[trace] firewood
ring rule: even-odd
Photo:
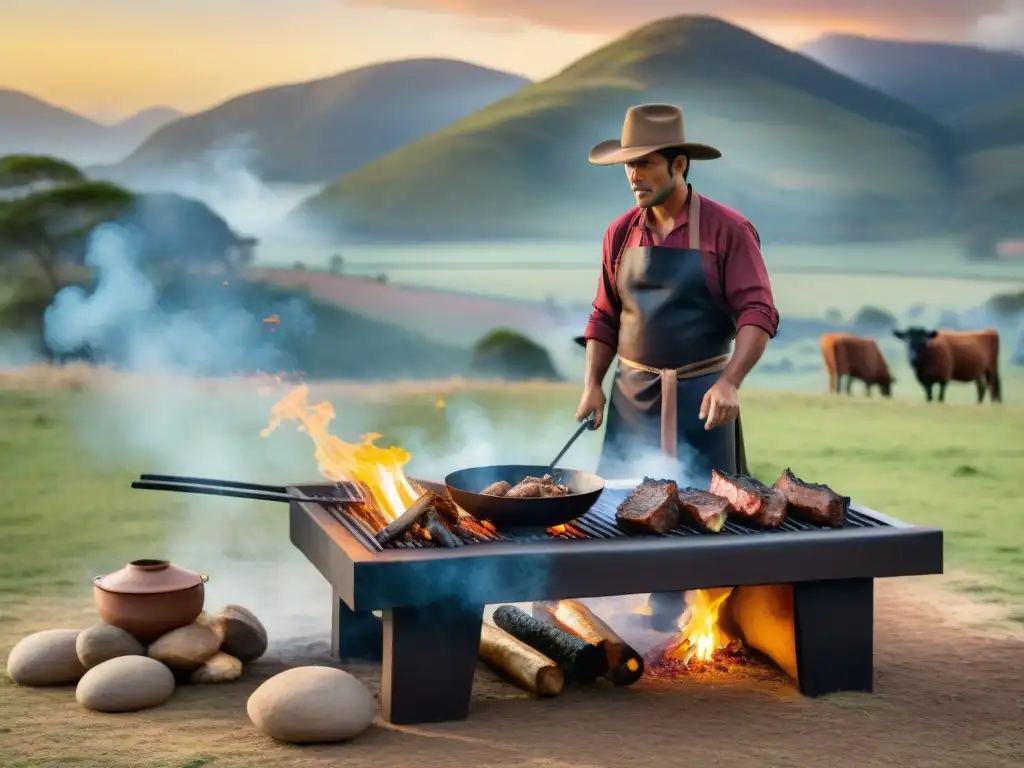
[[[400,538],[410,530],[416,524],[421,522],[428,512],[432,509],[434,500],[438,495],[432,491],[427,490],[395,520],[389,523],[375,535],[379,545],[384,546]]]
[[[483,660],[526,690],[538,696],[545,697],[557,696],[563,691],[565,681],[563,672],[555,662],[503,630],[485,622],[482,626],[479,654]]]
[[[423,519],[422,524],[429,536],[429,540],[439,547],[452,548],[461,546],[463,542],[447,528],[440,518],[435,508],[431,507],[427,512]]]
[[[603,650],[570,633],[532,617],[515,606],[505,605],[494,610],[493,619],[497,626],[556,662],[562,670],[567,680],[575,682],[591,682],[607,673],[607,662]]]
[[[545,621],[551,621],[556,626],[602,649],[606,658],[608,670],[604,676],[616,686],[632,685],[643,675],[644,667],[642,657],[584,604],[576,600],[561,600],[553,602],[534,603],[535,617]]]

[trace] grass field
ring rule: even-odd
[[[224,476],[274,483],[317,477],[310,440],[287,425],[266,441],[259,436],[273,398],[256,394],[250,384],[185,388],[179,384],[87,387],[55,385],[12,377],[0,381],[0,531],[0,618],[22,621],[42,595],[69,594],[88,600],[90,576],[113,569],[134,557],[167,555],[168,536],[194,524],[196,538],[214,537],[237,558],[293,556],[284,515],[276,505],[132,491],[128,482],[141,471]],[[744,400],[748,453],[755,473],[771,480],[787,465],[809,479],[826,481],[864,505],[908,521],[944,528],[948,570],[966,570],[983,578],[965,584],[985,600],[1005,602],[1017,621],[1024,622],[1024,532],[1016,519],[1017,481],[1024,458],[1024,408],[951,405],[941,408],[896,401],[836,398],[749,390]],[[339,411],[335,433],[351,440],[371,429],[413,452],[410,473],[436,477],[453,468],[477,463],[548,460],[572,430],[571,415],[577,396],[576,386],[457,387],[444,394],[445,408],[436,407],[443,386],[314,387],[313,400],[326,395]],[[601,440],[582,439],[565,460],[570,466],[593,467]]]

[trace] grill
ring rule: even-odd
[[[606,489],[587,513],[566,526],[558,526],[565,532],[551,533],[544,529],[533,528],[499,531],[493,541],[459,542],[458,546],[485,546],[500,542],[535,543],[549,541],[579,541],[627,538],[636,540],[697,536],[709,537],[727,535],[776,535],[795,532],[818,531],[832,531],[832,529],[788,518],[780,527],[766,530],[731,521],[727,521],[719,533],[709,533],[686,521],[668,534],[642,534],[622,528],[616,522],[616,508],[630,493],[624,489]],[[358,518],[347,513],[345,505],[339,504],[325,507],[352,535],[370,551],[377,552],[387,549],[412,549],[439,550],[436,545],[416,539],[408,535],[399,540],[382,547],[367,526]],[[851,507],[847,514],[846,527],[854,529],[884,527],[890,524]],[[439,490],[436,485],[417,481]]]
[[[687,522],[665,535],[629,533],[615,523],[615,509],[629,491],[607,488],[592,508],[560,533],[539,529],[501,530],[496,539],[443,548],[408,537],[383,547],[344,503],[312,501],[309,496],[329,496],[337,490],[327,483],[290,487],[287,493],[307,497],[290,502],[290,537],[333,587],[332,651],[344,661],[373,659],[382,662],[382,714],[390,723],[411,724],[460,720],[468,716],[484,607],[492,604],[679,591],[702,588],[768,584],[791,584],[799,691],[810,697],[841,691],[871,692],[873,685],[873,584],[875,578],[942,573],[942,530],[908,524],[852,504],[844,528],[827,529],[790,519],[774,530],[756,529],[730,520],[719,533],[708,533]],[[419,481],[424,486],[442,492],[445,486]]]

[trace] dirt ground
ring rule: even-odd
[[[468,721],[419,727],[396,727],[380,722],[349,744],[299,747],[279,744],[259,733],[246,718],[246,698],[262,680],[287,666],[307,663],[330,664],[321,642],[289,649],[285,655],[252,664],[241,681],[223,686],[180,687],[164,707],[123,716],[91,713],[76,705],[73,689],[22,689],[5,680],[0,687],[0,766],[204,766],[336,766],[381,768],[502,765],[536,768],[612,768],[700,764],[717,766],[819,768],[823,765],[981,768],[1024,764],[1024,635],[1018,630],[983,629],[999,618],[999,609],[948,591],[949,576],[878,582],[876,618],[876,693],[844,694],[813,700],[800,697],[789,681],[766,670],[671,681],[645,680],[626,690],[604,686],[567,691],[558,699],[534,700],[481,668]],[[90,624],[90,609],[57,603],[33,606],[33,617],[10,617],[0,627],[0,652],[5,656],[18,637],[36,629]],[[352,670],[376,691],[378,669]]]

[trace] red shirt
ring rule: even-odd
[[[738,329],[746,325],[758,326],[774,338],[780,319],[774,302],[767,269],[762,255],[759,236],[749,221],[731,208],[701,196],[700,217],[700,246],[704,273],[711,294],[731,313]],[[613,236],[623,227],[629,227],[623,247],[651,246],[655,244],[645,216],[638,216],[638,208],[633,208],[614,221],[604,236],[601,276],[585,336],[617,349],[620,306],[613,264],[619,255],[613,251]],[[681,219],[661,244],[666,247],[688,249],[688,225],[685,210]]]

